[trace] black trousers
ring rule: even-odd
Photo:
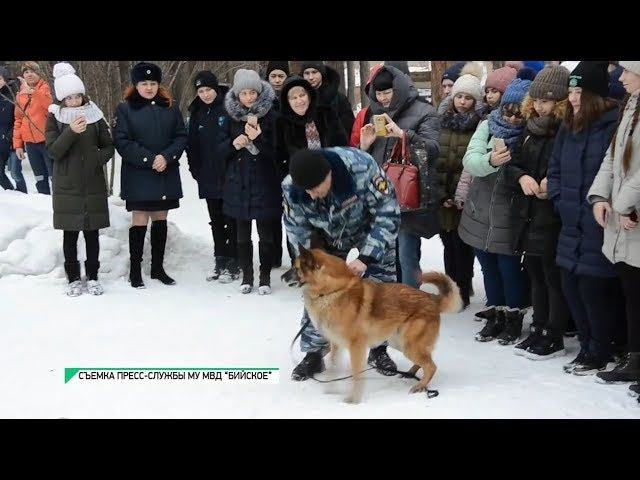
[[[223,206],[223,199],[206,199],[214,243],[214,255],[217,257],[226,257],[237,258],[237,237],[236,220],[223,214],[222,210]]]
[[[93,230],[91,231],[83,231],[86,247],[86,255],[87,259],[85,264],[87,276],[89,280],[97,280],[97,273],[99,266],[99,230]],[[77,243],[80,231],[64,231],[63,233],[63,249],[65,261],[65,268],[67,269],[78,262],[77,257]]]
[[[440,236],[444,246],[444,262],[446,274],[452,278],[458,286],[463,300],[468,301],[472,283],[474,262],[475,257],[473,248],[462,241],[459,236],[457,230],[447,231],[440,231]]]
[[[568,304],[562,291],[560,269],[556,264],[554,255],[547,255],[537,256],[526,254],[525,259],[525,266],[530,279],[533,310],[533,326],[546,329],[556,338],[560,338],[567,328],[571,314]]]
[[[243,271],[243,276],[253,278],[253,248],[251,239],[252,225],[252,221],[248,220],[237,220],[237,232],[238,254],[239,263]],[[273,235],[274,220],[256,220],[259,240],[260,273],[265,274],[270,272],[272,267],[274,250],[273,243]]]
[[[577,275],[561,267],[561,278],[563,291],[577,328],[581,349],[603,360],[611,360],[612,344],[616,342],[616,333],[618,326],[625,319],[624,308],[624,298],[618,277],[608,278],[581,275]]]
[[[622,262],[615,264],[615,270],[619,277],[625,299],[626,315],[627,343],[629,352],[640,352],[640,295],[638,289],[640,285],[640,268],[634,267]]]

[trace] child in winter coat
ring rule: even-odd
[[[495,110],[479,125],[470,142],[463,159],[464,166],[475,178],[471,186],[457,233],[463,242],[474,249],[482,268],[488,308],[482,313],[487,319],[485,326],[475,337],[477,341],[486,342],[496,338],[501,345],[513,344],[520,336],[525,308],[528,302],[527,281],[520,262],[520,255],[514,254],[510,235],[511,221],[509,209],[514,189],[506,183],[503,165],[511,159],[511,152],[525,126],[521,116],[520,104],[526,94],[531,82],[516,77],[507,88],[501,100],[501,107]]]
[[[640,391],[638,383],[640,379],[640,297],[637,290],[640,283],[640,230],[638,226],[638,211],[640,211],[640,130],[637,126],[640,112],[640,61],[620,61],[620,65],[625,69],[619,79],[630,96],[621,114],[613,139],[597,175],[588,193],[588,200],[593,206],[593,213],[597,222],[604,230],[604,240],[602,251],[609,261],[614,264],[614,268],[622,284],[625,298],[628,354],[624,362],[613,371],[596,373],[597,377],[606,382],[636,382],[630,390],[637,395]]]
[[[589,375],[605,369],[608,362],[613,360],[612,340],[616,319],[624,318],[622,310],[624,302],[619,282],[612,264],[602,253],[603,231],[595,220],[586,196],[599,170],[616,127],[619,109],[617,103],[612,99],[606,98],[609,86],[608,62],[583,61],[579,63],[569,77],[569,104],[565,119],[556,136],[547,174],[547,193],[561,219],[562,225],[557,247],[556,262],[561,269],[562,288],[578,330],[581,351],[573,361],[564,366],[564,371],[578,375]]]
[[[254,70],[239,69],[235,74],[233,85],[225,97],[225,107],[229,120],[226,124],[221,135],[221,151],[225,151],[227,164],[223,198],[223,213],[237,220],[237,239],[238,257],[243,276],[240,288],[241,293],[246,294],[253,290],[254,274],[253,267],[252,220],[256,220],[259,238],[260,275],[258,293],[262,295],[271,294],[270,279],[274,253],[273,240],[273,228],[282,214],[281,166],[276,152],[275,125],[276,112],[272,109],[275,94],[270,84],[262,80]]]
[[[453,85],[451,100],[441,117],[441,126],[439,140],[440,150],[435,169],[438,176],[439,189],[442,194],[439,216],[440,222],[440,235],[444,248],[444,263],[446,273],[458,284],[465,309],[470,303],[471,286],[473,274],[474,256],[473,249],[461,240],[457,231],[462,211],[454,203],[455,194],[463,169],[463,158],[480,119],[476,106],[482,99],[482,89],[480,84],[481,72],[478,66],[471,62],[462,69],[461,74]]]
[[[56,97],[62,104],[50,104],[45,133],[47,151],[53,162],[53,228],[63,230],[64,266],[68,281],[67,295],[74,297],[81,295],[83,290],[80,278],[80,265],[77,259],[77,244],[79,232],[83,232],[86,248],[85,270],[87,279],[86,290],[93,295],[101,295],[104,289],[98,280],[99,260],[99,229],[109,227],[109,214],[107,200],[107,188],[103,167],[114,154],[114,146],[102,111],[86,97],[84,84],[69,63],[59,63],[54,66],[53,72],[55,79],[54,86]]]
[[[516,190],[511,204],[512,222],[512,235],[514,251],[525,254],[525,264],[530,280],[533,303],[533,321],[529,336],[514,347],[514,353],[535,360],[542,360],[565,355],[563,335],[570,317],[568,306],[561,289],[560,270],[556,263],[556,249],[561,226],[560,219],[546,195],[547,169],[555,138],[567,108],[568,82],[569,72],[562,66],[547,66],[536,76],[522,105],[523,116],[526,121],[525,129],[514,147],[511,160],[504,165],[506,181]]]

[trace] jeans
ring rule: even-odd
[[[523,272],[519,256],[506,255],[490,253],[479,249],[475,249],[476,255],[481,265],[484,279],[485,290],[487,297],[487,306],[506,306],[512,309],[515,308],[520,309],[527,306],[529,298],[528,284],[525,272]]]
[[[25,147],[28,157],[31,166],[36,180],[36,188],[39,193],[50,195],[49,177],[53,177],[52,167],[52,162],[47,153],[45,143],[26,143]]]
[[[404,231],[400,230],[398,237],[398,254],[401,267],[401,278],[399,279],[402,283],[415,288],[419,288],[421,283],[418,278],[421,272],[420,266],[421,248],[421,237]]]

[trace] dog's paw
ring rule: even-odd
[[[409,392],[410,393],[416,393],[425,392],[427,391],[427,387],[419,384],[415,384],[417,385],[412,386]]]
[[[357,395],[350,395],[346,397],[345,396],[344,402],[350,404],[359,404],[361,400],[361,396]]]

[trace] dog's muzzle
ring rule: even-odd
[[[299,276],[296,268],[292,266],[288,271],[281,275],[281,280],[286,283],[287,283],[289,287],[301,287],[303,284]]]

